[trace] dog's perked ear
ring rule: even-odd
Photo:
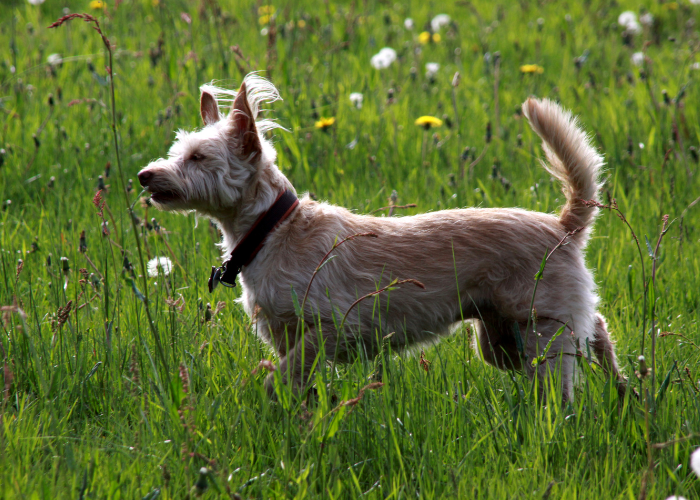
[[[219,119],[219,114],[217,102],[213,95],[206,91],[202,91],[200,102],[200,112],[204,125],[210,125],[217,122]]]
[[[233,104],[229,117],[233,122],[233,138],[242,158],[250,159],[261,153],[262,149],[255,122],[255,117],[248,103],[247,94],[246,83],[243,82]]]

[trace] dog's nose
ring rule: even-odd
[[[138,178],[140,183],[143,187],[147,187],[147,186],[149,182],[153,177],[153,172],[149,170],[142,170],[142,171],[138,173]]]

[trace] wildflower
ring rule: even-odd
[[[534,73],[541,74],[544,72],[544,68],[536,64],[528,64],[520,66],[520,71],[523,73]]]
[[[700,478],[700,448],[698,448],[691,454],[690,463],[691,467],[695,474]]]
[[[412,18],[406,18],[404,22],[404,27],[408,30],[412,30],[414,27],[414,22]]]
[[[101,0],[92,0],[89,4],[90,9],[95,10],[100,10],[104,8],[105,7],[105,3]]]
[[[442,126],[442,120],[438,118],[431,116],[422,116],[415,120],[415,125],[424,127],[427,131],[432,127],[438,127]]]
[[[636,66],[642,66],[644,62],[645,57],[643,53],[641,52],[635,52],[631,57],[631,59],[632,63]]]
[[[306,21],[304,19],[300,19],[297,24],[298,28],[302,29],[305,28],[306,24]]]
[[[166,257],[156,257],[147,262],[147,272],[150,277],[157,277],[160,270],[164,276],[169,275],[172,269],[172,263],[170,259]]]
[[[395,50],[389,47],[384,47],[376,54],[372,57],[370,62],[372,66],[376,69],[384,69],[390,66],[397,58],[397,54]]]
[[[438,71],[440,67],[439,63],[434,63],[430,62],[425,64],[426,72],[426,77],[430,79],[434,78]]]
[[[259,16],[266,15],[271,15],[275,13],[276,12],[276,8],[274,6],[270,5],[263,5],[258,8],[258,14]]]
[[[662,5],[664,6],[662,7],[665,8],[669,10],[677,10],[678,8],[678,3],[676,2],[671,2],[667,4]],[[692,0],[691,3],[694,3]]]
[[[646,12],[640,16],[639,20],[642,24],[646,26],[650,26],[653,24],[654,18],[652,14],[648,12]]]
[[[433,32],[437,32],[444,26],[448,25],[451,20],[450,16],[446,14],[437,14],[431,21],[431,27]]]
[[[60,54],[55,53],[51,54],[47,57],[47,63],[52,66],[56,66],[62,63],[62,58]]]
[[[354,92],[349,95],[349,98],[351,102],[357,109],[361,109],[363,104],[363,94],[358,92]]]
[[[431,42],[438,43],[441,41],[441,37],[439,33],[432,34],[427,31],[423,31],[418,35],[418,40],[421,44],[425,45]]]
[[[324,130],[334,125],[335,121],[335,117],[330,117],[328,118],[322,118],[315,123],[315,127],[318,129]]]
[[[191,17],[188,13],[184,12],[181,12],[180,16],[182,20],[188,24],[188,25],[192,23],[192,21]]]
[[[692,70],[693,69],[696,70],[700,70],[700,62],[696,62],[691,65]],[[700,0],[698,0],[698,1],[700,5]]]
[[[700,0],[689,0],[691,4],[696,5],[700,5]]]
[[[267,14],[266,14],[259,17],[259,24],[261,25],[265,25],[269,23],[272,17],[271,15]]]
[[[45,0],[28,0],[29,3],[33,5],[39,5],[43,3],[44,3]]]
[[[635,13],[631,11],[623,11],[619,16],[617,21],[620,26],[624,27],[626,31],[632,34],[637,34],[641,32],[641,27],[639,24]]]

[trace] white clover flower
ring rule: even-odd
[[[412,30],[414,27],[414,22],[412,18],[406,18],[404,22],[404,27],[408,30]]]
[[[62,58],[60,54],[55,53],[51,54],[47,57],[47,63],[52,66],[56,66],[62,63]]]
[[[156,257],[147,262],[147,272],[150,277],[158,277],[160,271],[165,276],[169,275],[171,271],[173,266],[171,260],[166,257]]]
[[[437,14],[431,21],[431,27],[434,33],[440,30],[440,28],[449,24],[451,20],[450,16],[446,14]]]
[[[647,12],[642,15],[641,15],[639,21],[640,19],[641,24],[642,24],[646,26],[650,26],[653,24],[654,18],[652,14],[648,12]]]
[[[644,63],[644,54],[641,52],[635,52],[631,57],[631,59],[632,63],[636,66],[642,66]]]
[[[43,3],[44,3],[45,0],[28,0],[29,3],[33,5],[39,5]]]
[[[349,95],[349,98],[351,102],[357,109],[361,109],[363,104],[363,94],[358,92],[354,92]]]
[[[433,78],[437,73],[440,67],[440,63],[428,62],[430,63],[426,63],[425,67],[426,71],[426,77],[429,78]]]
[[[695,474],[700,478],[700,448],[698,448],[691,454],[690,461],[690,465]]]
[[[372,57],[370,62],[372,66],[376,69],[384,69],[390,66],[397,58],[397,54],[395,50],[389,47],[385,47]]]

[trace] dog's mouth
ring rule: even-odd
[[[178,193],[172,190],[166,190],[164,191],[150,192],[150,199],[154,202],[160,204],[166,204],[174,202],[180,199],[180,197]]]

